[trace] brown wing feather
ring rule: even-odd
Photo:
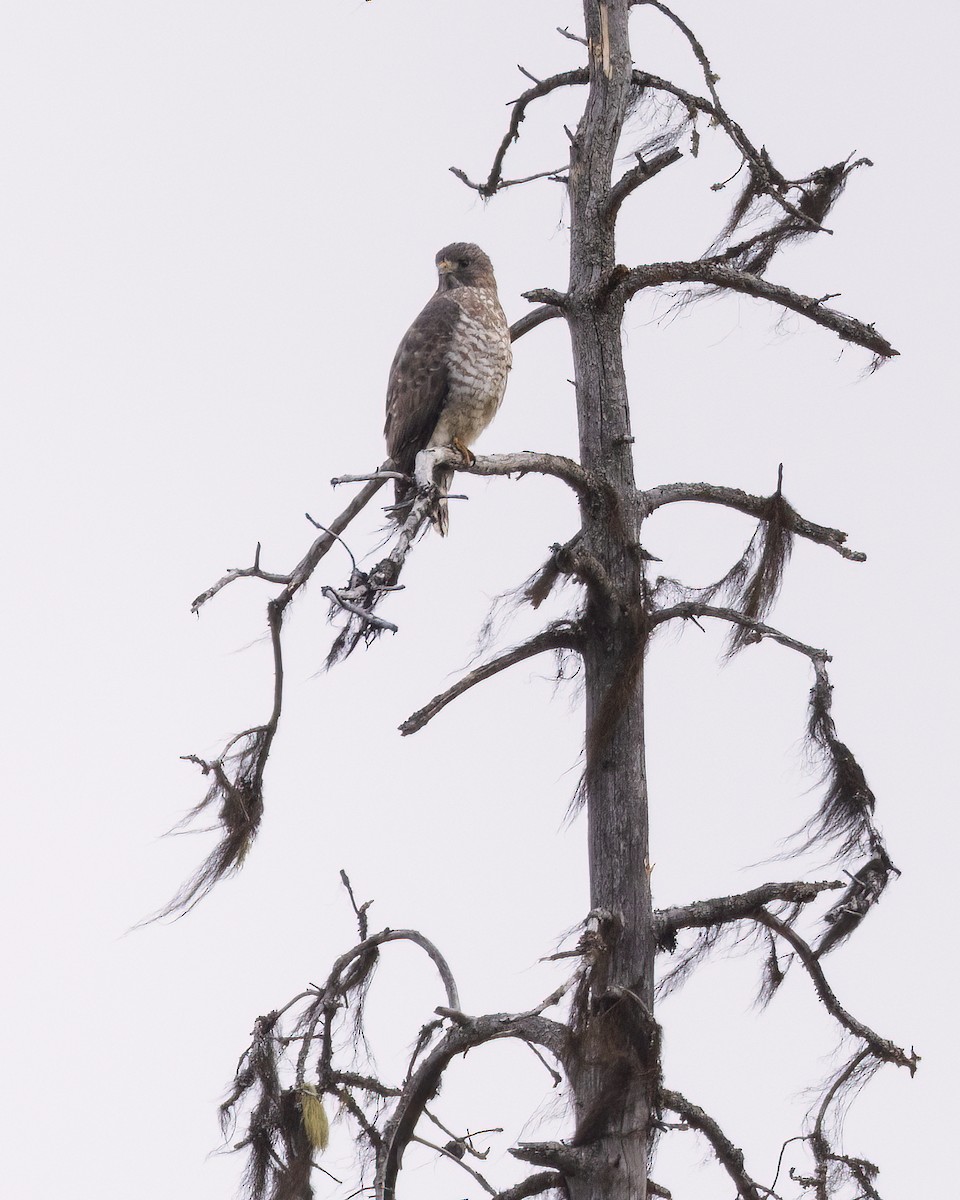
[[[460,313],[459,305],[448,295],[435,295],[423,309],[401,341],[392,364],[387,389],[385,435],[388,453],[399,471],[412,475],[417,453],[425,448],[434,430],[447,398],[449,384],[446,356]],[[401,502],[406,489],[397,483],[397,501]]]

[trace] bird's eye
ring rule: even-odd
[[[469,266],[469,260],[464,258],[458,261],[459,268],[464,269]]]

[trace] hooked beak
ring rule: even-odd
[[[445,291],[452,290],[459,287],[460,283],[455,274],[457,264],[449,260],[442,260],[437,263],[437,267],[439,274],[439,291]]]

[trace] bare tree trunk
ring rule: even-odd
[[[591,899],[603,945],[585,1006],[571,1074],[578,1123],[576,1140],[589,1155],[590,1168],[581,1177],[568,1179],[573,1200],[642,1200],[646,1195],[647,1133],[656,1084],[655,1030],[652,1019],[653,942],[648,863],[648,815],[644,756],[642,663],[645,633],[628,400],[621,347],[622,299],[610,293],[615,267],[614,222],[606,213],[612,172],[631,84],[627,0],[584,0],[589,51],[589,99],[570,151],[571,269],[568,316],[575,367],[581,463],[600,483],[607,502],[584,506],[584,551],[599,568],[588,592],[584,654],[587,722],[585,789],[588,816]]]

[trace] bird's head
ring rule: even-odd
[[[439,275],[439,290],[444,291],[463,286],[496,288],[491,260],[477,245],[469,243],[453,243],[440,250],[435,258]]]

